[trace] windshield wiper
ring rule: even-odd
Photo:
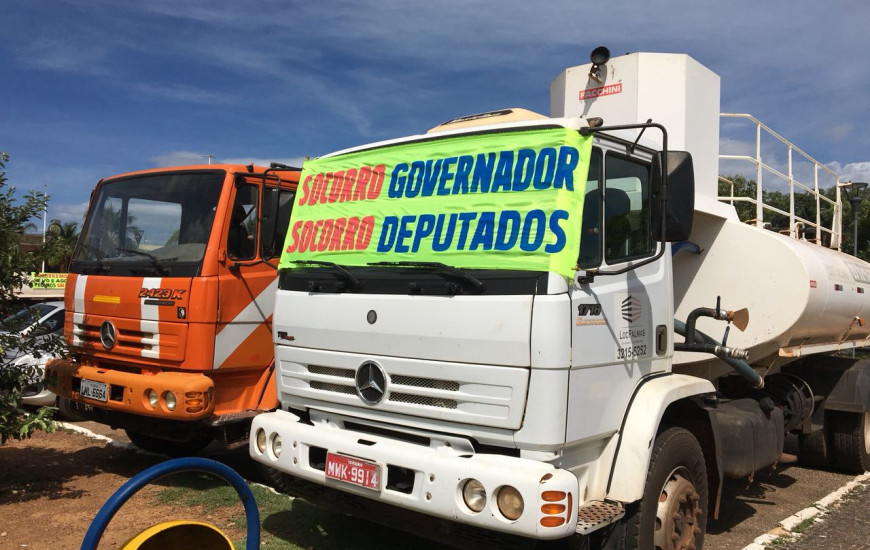
[[[312,260],[297,260],[292,262],[301,265],[330,267],[342,276],[346,281],[350,283],[352,290],[357,290],[362,287],[362,283],[349,271],[342,266],[333,262]],[[309,286],[315,286],[312,281]]]
[[[440,262],[406,261],[398,261],[394,262],[371,262],[366,265],[373,266],[402,267],[421,268],[428,268],[447,272],[472,285],[477,292],[482,292],[485,287],[484,283],[463,270]]]
[[[90,245],[86,243],[82,243],[83,248],[92,253],[93,258],[97,264],[97,269],[96,273],[105,273],[110,270],[110,266],[106,265],[103,260],[107,257],[101,250]]]
[[[148,258],[153,266],[157,269],[158,274],[163,275],[167,275],[170,271],[160,262],[165,261],[170,261],[177,260],[177,258],[167,258],[163,260],[159,259],[155,256],[147,252],[134,249],[130,249],[118,247],[117,250],[143,256]]]

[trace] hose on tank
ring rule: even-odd
[[[724,361],[737,371],[741,376],[749,382],[752,388],[756,389],[760,389],[764,387],[764,379],[747,363],[743,360],[725,356],[718,356]],[[690,343],[717,346],[721,346],[721,343],[709,336],[695,329],[695,341]],[[686,333],[686,323],[678,319],[674,319],[674,330],[678,334],[685,337]]]

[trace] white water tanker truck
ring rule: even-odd
[[[818,211],[814,219],[791,208],[770,213],[761,188],[762,158],[753,159],[759,175],[756,197],[718,197],[719,77],[686,55],[637,53],[614,58],[599,48],[589,64],[564,70],[551,84],[551,117],[515,108],[452,120],[424,134],[357,147],[306,162],[285,244],[273,328],[281,410],[255,417],[250,444],[251,457],[284,473],[285,484],[314,502],[467,546],[522,544],[536,540],[569,538],[597,548],[702,548],[707,518],[718,513],[723,477],[747,477],[781,462],[786,438],[798,441],[800,461],[857,473],[870,467],[870,372],[863,363],[834,354],[863,345],[870,332],[864,320],[870,307],[870,265],[840,252],[840,202],[826,197],[787,173],[787,185],[811,188]],[[732,203],[741,200],[755,203],[755,219],[740,220]],[[768,229],[764,217],[776,214],[789,221],[782,233]]]

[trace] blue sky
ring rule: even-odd
[[[447,118],[514,105],[547,113],[549,83],[563,68],[586,63],[593,47],[606,44],[614,54],[639,51],[687,53],[722,77],[722,111],[751,113],[847,179],[870,181],[870,62],[870,4],[863,0],[805,1],[589,1],[449,0],[413,1],[175,0],[119,1],[3,0],[0,43],[0,150],[12,155],[6,174],[17,190],[47,190],[50,196],[49,218],[80,222],[94,183],[101,178],[137,169],[206,162],[204,155],[214,155],[214,162],[290,161],[372,141],[422,132]],[[744,137],[735,135],[725,142],[737,151],[745,146]]]

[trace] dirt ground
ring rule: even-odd
[[[138,451],[127,443],[123,433],[99,425],[87,427],[122,443],[110,443],[68,430],[51,434],[37,433],[29,440],[8,442],[0,448],[0,550],[12,549],[63,550],[79,548],[91,522],[108,498],[131,477],[166,458]],[[757,476],[754,482],[728,481],[724,491],[721,517],[709,525],[705,548],[712,550],[738,550],[777,525],[778,521],[808,506],[850,480],[852,476],[805,469],[791,465]],[[111,522],[101,540],[100,549],[120,548],[131,538],[146,528],[164,521],[184,519],[203,521],[217,526],[233,540],[241,540],[246,533],[232,519],[244,516],[242,505],[209,514],[200,509],[167,505],[159,502],[155,495],[176,481],[171,477],[144,488],[125,504]],[[866,511],[870,496],[869,490],[864,504],[856,506],[853,520],[833,532],[820,534],[823,548],[868,548],[870,529]],[[233,451],[215,450],[205,454],[229,465],[250,481],[263,481],[244,449]],[[846,533],[861,543],[856,546],[831,544]],[[382,531],[373,527],[373,533]]]
[[[62,550],[79,548],[87,530],[100,508],[112,494],[132,476],[166,458],[136,451],[128,446],[100,442],[75,432],[60,431],[52,434],[37,433],[29,440],[8,442],[0,448],[0,549]],[[243,508],[209,515],[197,509],[182,509],[159,503],[155,496],[162,488],[160,482],[142,489],[125,504],[109,525],[100,542],[100,549],[118,548],[144,529],[164,521],[188,519],[210,523],[221,529],[234,541],[244,537],[244,531],[231,523],[230,516],[243,515]]]

